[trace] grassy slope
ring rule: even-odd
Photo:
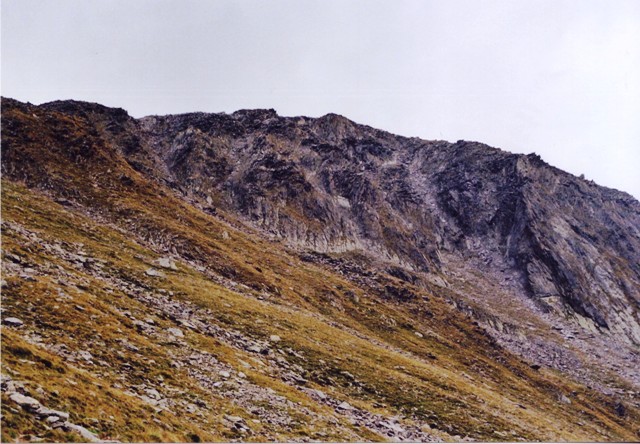
[[[505,439],[493,431],[513,433],[513,438],[556,440],[603,440],[605,430],[617,439],[633,439],[627,428],[586,389],[563,382],[552,374],[538,374],[494,346],[483,333],[436,296],[428,294],[429,303],[398,303],[386,301],[320,268],[300,262],[275,245],[268,247],[227,227],[231,238],[218,245],[229,266],[249,259],[263,269],[264,286],[279,289],[266,302],[255,298],[263,293],[249,288],[236,293],[213,282],[206,275],[183,263],[165,279],[152,278],[143,274],[158,254],[110,227],[95,222],[14,184],[4,182],[2,207],[4,220],[20,224],[43,240],[81,246],[88,256],[103,261],[108,275],[143,282],[148,291],[166,290],[214,313],[214,323],[260,339],[275,333],[283,337],[283,346],[302,352],[306,359],[297,361],[311,382],[336,397],[375,412],[407,414],[448,434],[487,439]],[[71,349],[86,349],[110,366],[101,369],[65,362],[38,346],[26,343],[19,333],[6,328],[3,334],[3,367],[20,374],[17,378],[40,383],[47,395],[52,407],[67,409],[80,418],[98,418],[101,436],[129,440],[188,440],[192,433],[203,439],[230,439],[219,418],[222,411],[235,412],[231,395],[213,399],[182,371],[171,368],[167,349],[173,347],[153,342],[138,332],[121,312],[127,309],[142,319],[148,308],[89,273],[76,268],[6,227],[3,231],[3,250],[24,258],[39,274],[33,282],[10,276],[2,297],[5,314],[19,317],[42,336],[43,344],[64,343]],[[111,386],[121,376],[113,370],[125,359],[137,369],[126,377],[129,384],[161,374],[170,379],[172,385],[193,396],[206,397],[211,415],[193,422],[181,415],[163,412],[149,416],[149,407]],[[251,359],[247,352],[231,348],[192,331],[186,339],[197,348],[208,351],[232,366]],[[268,374],[246,372],[255,383],[271,387],[288,398],[322,411],[326,408]],[[3,429],[9,435],[26,433],[33,427],[27,416],[8,411]],[[285,440],[312,433],[304,427],[294,431],[268,430],[254,438],[276,436]],[[118,339],[124,338],[142,351],[122,357],[115,354]],[[215,225],[214,233],[223,228],[217,220],[200,214],[192,223]],[[571,406],[557,402],[558,393],[573,394]],[[183,235],[212,240],[201,231],[193,232],[182,227]],[[349,423],[340,425],[316,424],[318,429],[350,429]],[[55,296],[62,290],[74,300],[62,303]],[[69,275],[62,281],[53,277],[60,266]],[[340,372],[349,371],[359,382],[355,386]],[[430,316],[421,315],[416,307],[425,304]],[[158,324],[171,327],[173,321],[158,319]],[[348,292],[361,295],[358,304]],[[350,439],[345,431],[334,438]],[[236,277],[255,286],[250,278]]]
[[[229,215],[215,217],[205,214],[138,174],[79,117],[9,108],[3,111],[3,161],[12,164],[11,175],[51,194],[32,191],[15,182],[3,180],[3,254],[15,254],[37,271],[34,282],[6,274],[7,286],[2,290],[3,316],[17,316],[26,322],[22,329],[2,329],[3,372],[14,372],[14,378],[41,385],[47,406],[70,410],[75,421],[93,427],[104,438],[145,441],[237,438],[221,420],[223,412],[259,419],[233,402],[235,393],[207,391],[185,368],[175,369],[170,363],[181,347],[138,331],[124,311],[140,319],[153,315],[160,330],[178,325],[175,319],[160,316],[133,295],[174,294],[176,300],[190,303],[213,324],[257,340],[276,334],[284,338],[279,347],[299,352],[287,358],[300,367],[309,385],[371,412],[406,416],[405,424],[414,423],[443,438],[467,435],[482,440],[633,440],[639,413],[631,409],[624,420],[598,394],[548,371],[535,372],[517,358],[501,350],[482,330],[438,296],[381,274],[375,286],[356,285],[328,269],[300,260],[295,254],[243,227]],[[384,439],[379,435],[353,424],[327,407],[281,379],[265,365],[242,366],[256,357],[245,350],[195,331],[188,331],[184,348],[209,352],[226,365],[243,369],[252,384],[271,388],[297,405],[289,414],[298,419],[288,428],[264,422],[255,426],[251,439],[293,439],[306,436],[332,440]],[[127,395],[127,388],[160,377],[165,379],[163,390],[178,400],[206,399],[206,413],[200,416],[175,408],[156,413],[138,398]],[[3,402],[3,441],[37,429],[27,415]],[[61,342],[73,350],[88,350],[104,367],[63,360],[46,350]],[[169,251],[179,258],[178,271],[166,271],[166,279],[144,275],[156,257]],[[102,265],[97,268],[79,266],[42,244],[57,244],[69,251],[81,250]],[[407,289],[414,298],[403,302],[390,299],[383,287],[388,285]],[[50,195],[67,196],[81,205],[72,210],[55,203]],[[24,342],[28,331],[39,334],[41,345]],[[571,399],[571,405],[557,401],[561,393]],[[122,339],[136,346],[137,352],[122,346]],[[125,361],[132,366],[124,373],[120,367]],[[70,438],[52,434],[52,441]],[[330,435],[313,435],[322,430]],[[8,125],[18,122],[19,130]]]

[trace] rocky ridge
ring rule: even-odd
[[[70,101],[42,105],[45,109],[88,118],[104,138],[114,144],[134,168],[153,176],[212,210],[220,208],[238,213],[262,229],[291,244],[322,252],[365,252],[417,271],[445,275],[470,258],[482,260],[493,275],[508,269],[522,286],[521,291],[536,300],[543,309],[558,311],[624,341],[640,344],[640,326],[637,309],[640,299],[640,203],[627,194],[608,189],[549,166],[536,155],[515,155],[474,142],[461,141],[454,143],[404,138],[365,126],[333,114],[316,119],[279,117],[274,110],[243,110],[229,115],[200,113],[132,119],[124,111]],[[444,253],[453,253],[458,260],[443,262]]]
[[[233,304],[207,308],[187,286],[178,300],[166,287],[166,280],[199,278],[286,317],[304,310],[312,321],[336,328],[378,351],[455,373],[456,386],[445,410],[486,398],[475,385],[487,377],[485,359],[500,368],[489,372],[500,387],[506,383],[495,372],[513,358],[490,350],[500,347],[524,359],[529,370],[508,364],[524,381],[538,377],[553,385],[548,367],[602,395],[588,395],[589,402],[608,406],[607,420],[589,433],[616,434],[609,420],[634,422],[638,400],[638,300],[639,204],[631,196],[579,179],[549,166],[534,155],[520,157],[473,142],[453,143],[402,138],[331,115],[317,119],[280,117],[272,110],[243,110],[230,115],[201,113],[133,119],[122,110],[70,101],[33,106],[3,98],[2,172],[5,180],[23,184],[67,211],[55,218],[86,217],[80,226],[99,226],[127,236],[150,251],[133,256],[141,275],[134,275],[108,255],[40,239],[43,231],[32,223],[41,217],[28,194],[23,205],[33,215],[26,222],[3,197],[3,240],[10,250],[3,248],[3,323],[30,344],[93,374],[95,364],[142,353],[144,341],[161,346],[169,366],[199,387],[172,392],[156,381],[140,380],[134,362],[117,367],[118,390],[163,414],[184,411],[204,424],[211,419],[235,438],[304,436],[291,411],[342,431],[334,439],[360,440],[383,436],[396,440],[462,439],[471,430],[428,403],[373,392],[371,376],[336,363],[338,378],[324,374],[332,367],[323,359],[307,355],[289,329],[268,335],[230,327],[224,322],[243,323]],[[109,315],[134,329],[138,346],[122,337],[114,344],[121,355],[102,352],[104,340],[88,337],[87,347],[50,335],[48,315],[22,309],[19,301],[47,282],[54,282],[62,305],[67,282],[76,280],[83,295],[105,288],[130,302]],[[200,390],[214,393],[243,410],[211,418],[211,401],[180,396]],[[486,416],[477,438],[525,437],[519,426],[497,426]],[[549,388],[546,393],[563,409],[579,409],[581,389]],[[306,286],[313,274],[296,277],[293,269],[309,266],[335,286]],[[289,392],[250,374],[258,370],[308,398],[300,407]],[[464,334],[443,353],[437,345],[452,333],[451,321]],[[530,400],[508,394],[519,415],[534,408]],[[253,248],[254,239],[269,239],[274,256],[260,257],[265,247]],[[390,370],[413,378],[419,371],[403,362]],[[239,362],[220,357],[217,346],[243,355]],[[3,360],[3,367],[24,373],[24,362]],[[375,393],[373,406],[361,404],[362,393]],[[475,381],[472,396],[455,394],[469,390],[461,381]],[[215,340],[215,348],[203,347],[200,337]],[[59,268],[39,265],[42,254]],[[581,427],[591,427],[591,419],[579,415]],[[103,432],[122,426],[100,422]],[[551,412],[557,407],[544,401],[543,414]],[[72,309],[83,314],[89,308],[81,303]],[[71,424],[89,428],[78,416]],[[429,388],[441,383],[429,376]],[[318,415],[316,404],[330,409]],[[130,308],[137,304],[145,308],[144,313]],[[458,355],[463,342],[468,356]],[[331,439],[324,431],[315,439]],[[100,317],[92,313],[88,326]]]

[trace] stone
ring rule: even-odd
[[[231,377],[231,374],[227,371],[222,370],[222,371],[219,372],[219,375],[226,379]]]
[[[342,410],[347,411],[353,410],[353,408],[348,402],[344,401],[345,402],[340,403],[337,407],[338,410]]]
[[[352,381],[356,379],[354,375],[347,371],[341,371],[340,373],[346,377],[347,379],[352,380]]]
[[[243,423],[245,422],[243,418],[238,416],[226,415],[225,413],[224,418],[224,419],[232,423]]]
[[[10,400],[18,404],[24,409],[31,411],[37,411],[41,406],[40,402],[34,398],[27,396],[21,394],[17,392],[13,392],[9,397]]]
[[[270,339],[271,342],[279,342],[281,341],[281,337],[278,335],[271,335],[269,339]]]
[[[63,420],[69,420],[69,413],[55,410],[42,406],[36,412],[38,417],[45,418],[55,417],[59,418]],[[51,422],[56,422],[54,421],[48,421]]]
[[[327,399],[327,395],[322,391],[317,389],[311,389],[309,392],[311,395],[312,396],[317,398],[321,400],[325,400]]]
[[[171,328],[167,328],[166,332],[173,336],[178,338],[182,338],[184,337],[184,333],[180,329],[172,327]]]
[[[415,333],[414,331],[415,336],[416,336],[420,338],[424,338],[424,335],[421,333],[416,331]]]
[[[71,430],[76,432],[84,439],[88,442],[100,442],[99,437],[84,427],[79,425],[69,423],[65,423],[66,427]]]
[[[164,274],[161,272],[153,268],[150,268],[145,271],[145,273],[146,275],[154,277],[164,277]]]
[[[566,395],[562,394],[559,397],[559,401],[565,404],[571,404],[572,402]]]
[[[179,270],[178,269],[175,263],[171,258],[167,257],[163,257],[156,260],[155,263],[159,266],[163,268],[168,269],[175,271]]]
[[[148,397],[152,399],[158,400],[162,398],[162,397],[158,391],[156,389],[150,388],[151,389],[146,389],[145,392]]]
[[[399,424],[388,421],[380,421],[379,420],[378,425],[394,432],[398,434],[401,434],[406,433],[406,430],[402,427]]]
[[[2,323],[9,326],[15,327],[19,327],[23,325],[24,323],[21,319],[14,317],[7,317],[2,320]]]
[[[291,375],[293,382],[300,385],[304,385],[308,383],[308,381],[303,377],[298,374],[294,373],[291,374]]]
[[[137,320],[135,320],[132,322],[133,324],[139,332],[141,332],[145,330],[148,326],[145,322]]]

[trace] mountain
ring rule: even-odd
[[[475,142],[430,141],[393,135],[332,114],[318,118],[278,116],[274,110],[244,110],[229,114],[196,113],[135,119],[122,110],[77,101],[59,101],[38,106],[2,99],[3,383],[3,441],[36,436],[49,440],[114,439],[123,441],[274,440],[352,440],[631,441],[640,438],[640,203],[626,193],[602,187],[549,166],[536,155],[515,155]]]

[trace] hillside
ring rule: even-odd
[[[640,436],[640,317],[640,204],[627,194],[604,188],[552,168],[534,155],[513,155],[478,143],[430,141],[402,138],[331,115],[317,119],[280,117],[272,110],[244,110],[230,115],[201,113],[134,119],[123,110],[75,101],[55,102],[38,106],[2,99],[2,440],[210,441],[214,440],[289,441],[475,440],[494,441],[636,441]]]

